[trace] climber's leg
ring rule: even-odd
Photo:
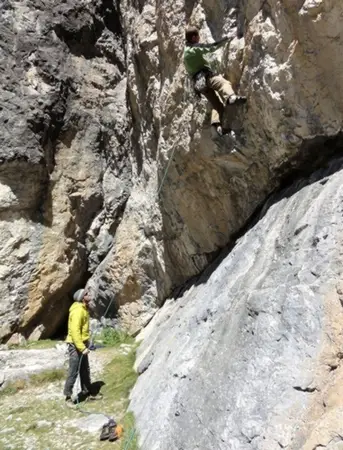
[[[221,119],[224,111],[224,106],[222,102],[216,93],[213,89],[208,89],[207,91],[203,93],[206,97],[210,103],[212,107],[211,120],[211,125],[212,125],[216,123],[221,123]]]
[[[224,107],[221,101],[218,96],[214,91],[209,89],[206,93],[205,91],[204,94],[210,103],[212,107],[211,116],[211,125],[214,131],[220,136],[224,135],[221,123],[221,118],[223,114],[224,110]]]
[[[219,114],[217,110],[213,108],[211,112],[211,125],[216,126],[216,125],[220,125],[220,119]]]
[[[221,100],[213,89],[208,89],[204,94],[210,103],[214,111],[212,113],[211,120],[211,124],[212,122],[213,124],[212,119],[220,122],[224,110],[224,106]]]
[[[235,94],[233,89],[231,83],[222,76],[220,75],[215,75],[213,76],[208,78],[207,83],[208,87],[218,93],[222,100],[223,104],[226,104],[227,101],[230,96]]]
[[[246,97],[238,96],[235,93],[230,82],[220,75],[216,75],[208,78],[207,83],[208,87],[212,89],[218,93],[222,99],[224,105],[229,104],[242,104],[246,102]]]

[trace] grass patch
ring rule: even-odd
[[[126,413],[126,414],[123,419],[124,435],[119,444],[120,444],[119,450],[138,450],[138,438],[135,426],[135,421],[134,417],[132,413]]]
[[[122,402],[123,400],[127,400],[125,407],[127,407],[129,394],[137,379],[137,374],[134,370],[135,354],[135,349],[126,355],[122,354],[118,354],[107,366],[104,373],[104,380],[105,384],[102,390],[106,398],[110,398],[116,402]]]
[[[29,384],[35,386],[43,384],[51,383],[64,379],[66,375],[66,371],[63,369],[54,369],[45,371],[32,375],[29,379]]]
[[[12,395],[25,390],[30,387],[38,386],[58,381],[65,378],[65,370],[61,369],[51,369],[32,375],[26,379],[19,379],[9,383],[7,385],[4,389],[0,390],[0,397],[5,396]]]
[[[113,328],[109,327],[104,327],[101,331],[95,342],[101,343],[107,347],[116,347],[122,344],[127,344],[132,345],[134,342],[134,338],[122,331],[119,331]]]
[[[137,433],[136,433],[134,417],[132,413],[126,412],[129,404],[129,394],[135,383],[138,376],[134,369],[134,364],[136,356],[136,349],[134,348],[128,355],[117,355],[106,368],[104,375],[104,380],[105,384],[102,391],[103,391],[105,398],[109,398],[113,402],[120,404],[125,412],[123,417],[116,418],[117,422],[122,424],[124,428],[124,435],[119,444],[118,450],[138,450]]]
[[[101,380],[105,383],[101,390],[103,395],[103,399],[95,404],[88,402],[84,408],[90,412],[95,411],[100,411],[114,418],[116,422],[122,424],[124,428],[124,433],[122,438],[115,444],[107,442],[103,443],[100,448],[105,450],[109,449],[116,450],[138,450],[138,437],[136,431],[134,418],[133,414],[127,411],[129,403],[129,394],[135,383],[138,376],[134,369],[134,365],[136,353],[135,345],[128,354],[122,354],[118,352],[106,367]]]
[[[12,350],[25,349],[44,349],[53,348],[55,347],[57,343],[62,343],[62,341],[57,341],[48,339],[46,340],[30,341],[26,341],[25,343],[17,345],[15,344],[11,344],[7,347]]]
[[[138,438],[133,414],[127,411],[130,391],[138,378],[134,368],[136,345],[132,344],[131,348],[104,348],[97,351],[94,356],[106,364],[99,378],[105,383],[101,390],[103,397],[100,401],[82,403],[82,409],[91,412],[101,412],[112,417],[124,427],[124,433],[120,440],[114,443],[108,441],[100,442],[99,437],[100,433],[93,435],[82,431],[73,425],[73,421],[85,418],[77,409],[67,408],[64,403],[61,379],[66,376],[63,370],[51,370],[36,374],[28,380],[18,380],[0,392],[0,397],[4,393],[13,395],[0,398],[0,422],[8,430],[0,435],[0,448],[6,448],[8,441],[17,450],[26,450],[28,446],[28,439],[33,448],[38,448],[54,450],[68,450],[75,447],[81,450],[138,450]],[[45,390],[44,383],[52,383],[61,393],[60,397],[41,395]],[[133,338],[129,338],[116,344],[133,342]],[[35,387],[30,392],[30,387]]]
[[[24,388],[25,382],[24,380],[18,380],[7,384],[4,388],[0,390],[0,398],[5,396],[9,396],[15,394],[21,390],[25,389]]]

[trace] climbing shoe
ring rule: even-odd
[[[214,123],[216,124],[212,124],[212,125],[213,134],[215,135],[215,133],[220,136],[222,136],[223,132],[222,131],[222,126],[218,123]]]
[[[231,129],[229,128],[225,128],[219,123],[215,123],[211,125],[211,133],[213,138],[220,136],[221,137],[231,132]]]
[[[108,422],[107,424],[103,425],[102,430],[100,436],[100,441],[103,441],[109,439],[110,433],[109,426]]]
[[[247,102],[247,98],[243,96],[239,96],[234,94],[235,95],[231,95],[227,100],[226,104],[229,105],[241,105],[246,103]]]
[[[222,135],[227,135],[231,133],[231,129],[229,128],[224,128],[223,126],[222,131]]]

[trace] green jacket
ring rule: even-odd
[[[219,41],[209,44],[186,44],[184,51],[184,62],[186,69],[188,73],[191,77],[203,69],[207,69],[211,70],[210,63],[206,60],[206,55],[214,52],[224,45],[228,42],[228,38],[225,38]]]
[[[86,349],[85,343],[90,339],[89,328],[89,324],[90,318],[89,313],[83,303],[78,302],[74,302],[71,306],[69,310],[68,329],[68,334],[66,342],[74,344],[77,349],[81,352]]]

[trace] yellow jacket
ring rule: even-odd
[[[68,335],[65,342],[74,344],[77,349],[81,352],[86,348],[85,343],[90,339],[89,330],[89,313],[83,303],[78,302],[74,302],[71,306],[69,310],[68,329]]]

